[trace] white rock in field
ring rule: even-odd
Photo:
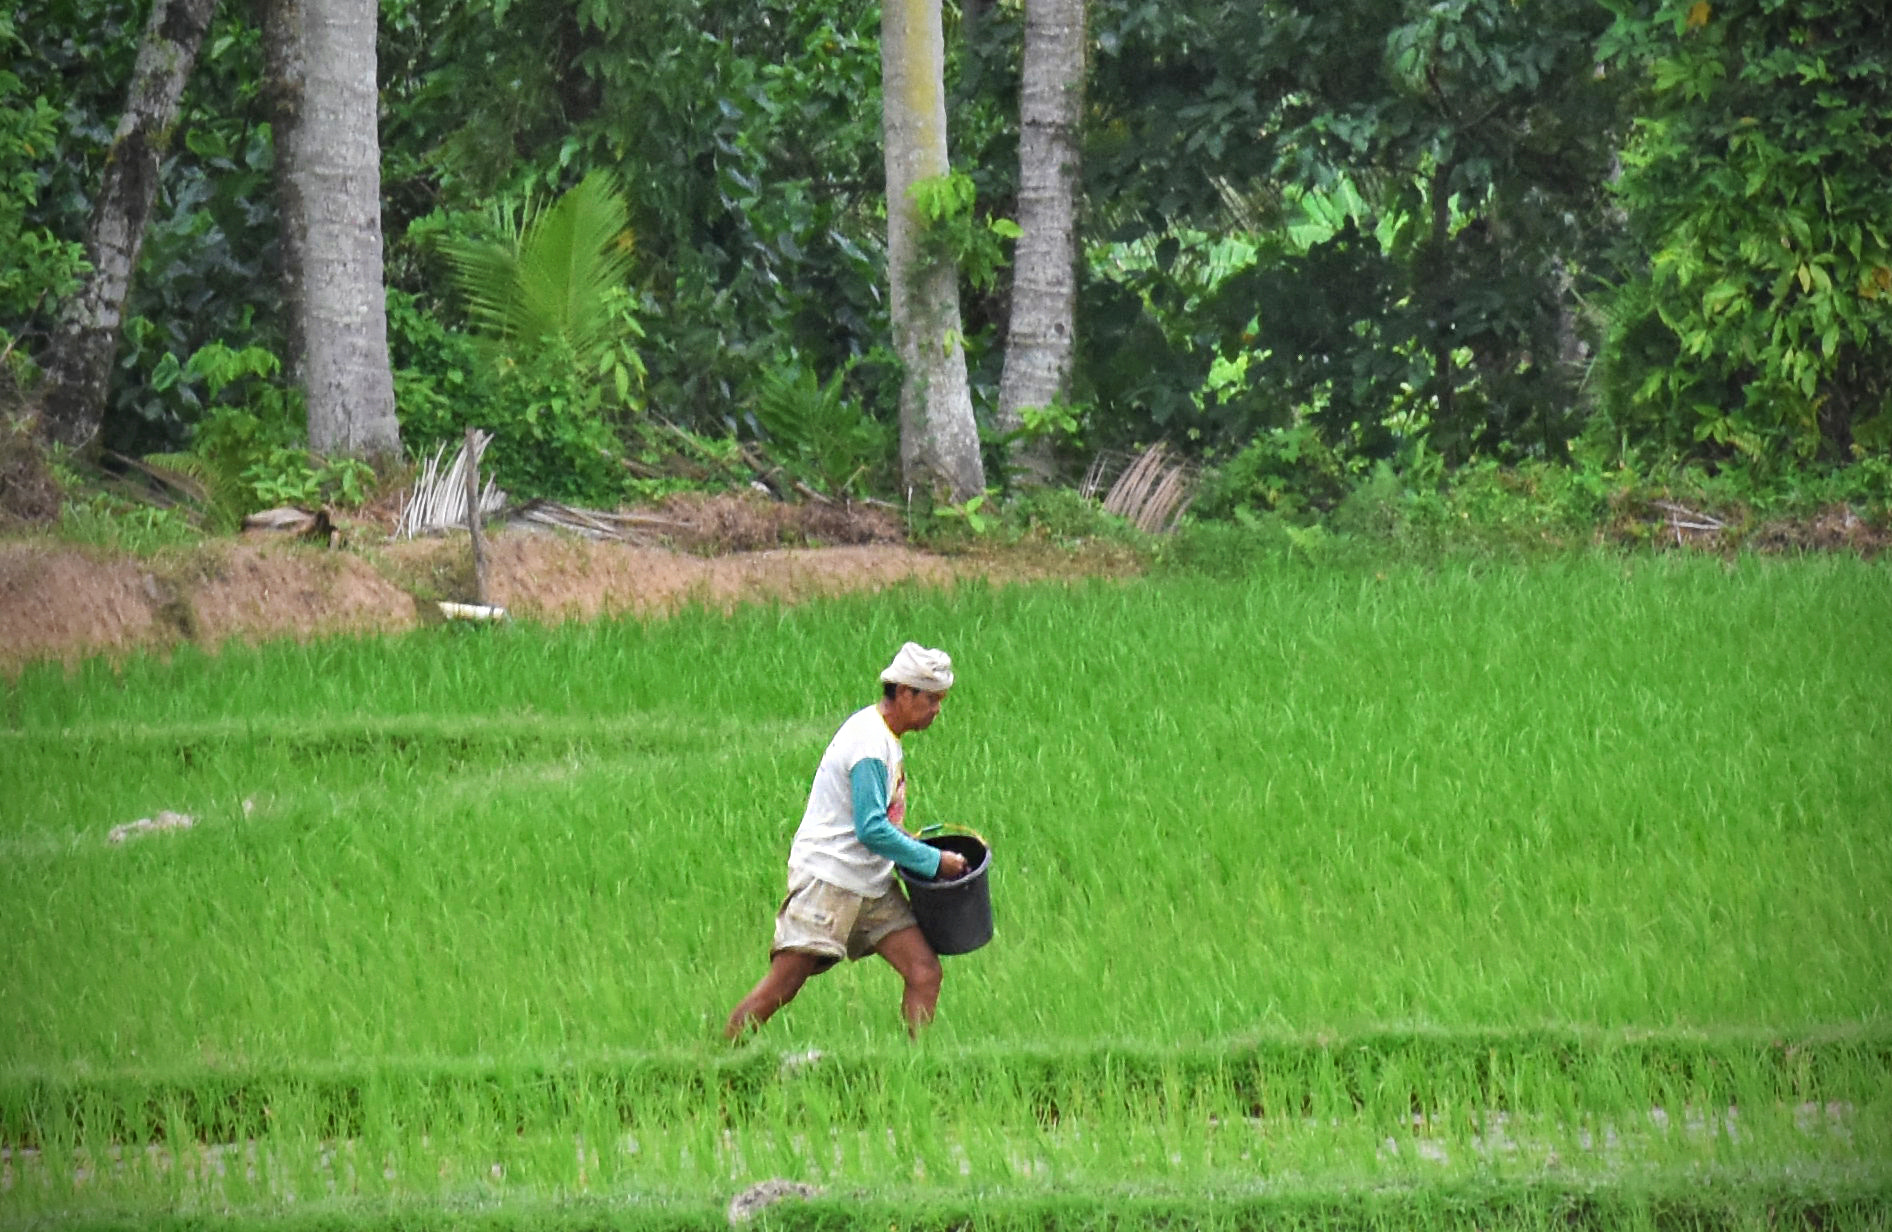
[[[728,1220],[733,1226],[745,1223],[766,1207],[787,1199],[807,1199],[821,1196],[823,1191],[818,1186],[777,1178],[773,1178],[753,1185],[734,1196],[727,1209]]]
[[[821,1049],[810,1049],[797,1053],[783,1053],[778,1071],[784,1075],[791,1075],[818,1063],[826,1056]]]
[[[165,810],[159,812],[155,818],[142,818],[113,827],[108,836],[108,841],[114,844],[121,844],[129,838],[149,833],[191,828],[196,823],[190,815]]]

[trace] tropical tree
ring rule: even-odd
[[[85,250],[92,270],[62,310],[47,364],[48,386],[43,405],[47,432],[56,439],[81,450],[95,444],[102,423],[123,314],[158,185],[160,168],[172,134],[180,100],[217,0],[154,0],[144,31],[127,98],[93,206]]]
[[[1455,462],[1477,455],[1557,454],[1583,423],[1571,411],[1582,368],[1564,363],[1576,280],[1595,277],[1609,226],[1605,183],[1620,131],[1619,84],[1596,70],[1596,43],[1609,18],[1600,7],[1543,0],[1292,0],[1152,9],[1133,0],[1095,0],[1091,15],[1098,33],[1085,178],[1092,207],[1129,257],[1086,295],[1082,342],[1097,400],[1133,410],[1146,427],[1229,446],[1300,421],[1349,454],[1388,458],[1422,443]],[[1240,375],[1205,394],[1211,367]]]
[[[881,50],[888,237],[887,267],[895,348],[904,367],[900,403],[902,473],[907,489],[963,502],[983,493],[985,480],[962,340],[957,267],[944,246],[924,243],[919,191],[945,180],[949,175],[944,79],[944,43],[939,0],[883,0]]]
[[[1028,408],[1045,409],[1068,400],[1076,343],[1078,201],[1080,186],[1080,127],[1085,91],[1085,0],[1026,0],[1019,108],[1018,237],[1014,254],[1010,314],[994,427],[1009,438],[1019,440]],[[1024,483],[1042,483],[1050,477],[1054,464],[1050,434],[1021,439],[1010,460]]]
[[[388,351],[381,217],[376,58],[376,0],[265,0],[264,29],[271,78],[277,92],[275,132],[285,288],[292,369],[306,395],[310,448],[318,454],[369,457],[398,454],[401,446]]]

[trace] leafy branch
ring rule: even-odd
[[[1017,223],[1009,218],[996,217],[981,220],[976,213],[976,188],[970,176],[956,171],[916,181],[909,189],[922,225],[922,245],[938,259],[952,261],[975,289],[986,290],[996,285],[999,273],[1010,263],[1003,244],[1023,234]]]

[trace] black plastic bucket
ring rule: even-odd
[[[993,936],[993,921],[987,873],[990,862],[990,851],[982,840],[967,834],[944,834],[920,839],[932,847],[961,854],[967,861],[968,872],[948,882],[923,877],[898,869],[921,931],[934,951],[942,956],[968,953],[985,945]]]

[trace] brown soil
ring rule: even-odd
[[[120,656],[133,651],[358,632],[398,632],[443,620],[437,601],[473,601],[477,588],[466,534],[402,541],[389,537],[396,513],[393,502],[339,525],[336,542],[310,542],[282,532],[255,532],[146,558],[76,547],[33,534],[0,540],[0,675],[13,675],[30,662]],[[487,532],[487,601],[516,618],[552,622],[620,615],[657,616],[693,603],[726,609],[745,602],[782,601],[914,584],[947,587],[970,576],[996,581],[1130,574],[1140,567],[1131,553],[1099,542],[1084,550],[1016,546],[997,552],[942,554],[910,546],[896,512],[879,505],[790,504],[750,495],[673,497],[632,527],[642,541],[596,540],[521,522]],[[1725,551],[1738,542],[1763,551],[1848,551],[1871,557],[1892,547],[1892,528],[1839,507],[1811,519],[1723,529],[1717,520],[1674,507],[1626,516],[1622,540],[1682,550]]]
[[[32,538],[0,542],[0,672],[11,674],[30,662],[166,650],[188,641],[204,646],[355,632],[398,632],[443,620],[436,601],[472,601],[477,588],[466,534],[395,542],[379,522],[343,524],[340,544],[331,547],[271,531],[143,558],[107,553]],[[622,614],[660,615],[692,603],[725,608],[752,601],[785,601],[912,584],[947,587],[968,576],[1003,581],[1071,574],[1124,573],[1136,567],[1126,556],[1030,553],[944,555],[907,545],[897,520],[882,508],[791,505],[743,497],[694,497],[651,511],[665,522],[647,543],[586,539],[568,533],[516,525],[487,532],[487,601],[517,618],[551,622]]]

